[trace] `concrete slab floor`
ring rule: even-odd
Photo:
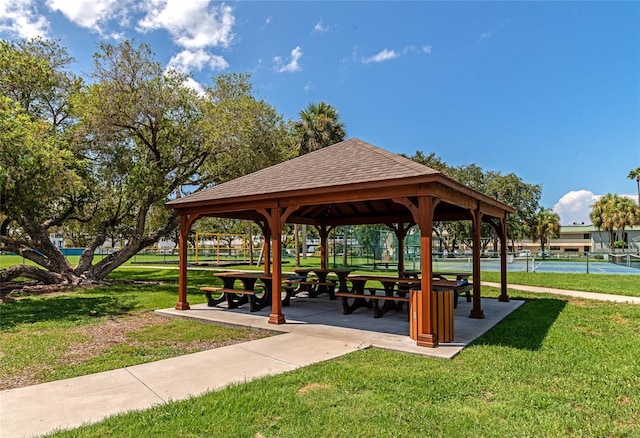
[[[466,346],[491,328],[525,302],[521,300],[513,300],[509,302],[500,302],[496,299],[482,298],[482,308],[485,315],[484,319],[468,318],[473,304],[460,299],[454,313],[454,342],[442,343],[436,348],[419,347],[409,336],[409,325],[406,308],[401,311],[390,310],[381,318],[373,318],[372,310],[362,308],[349,315],[343,315],[340,298],[332,301],[322,295],[315,298],[296,296],[291,299],[291,305],[283,308],[287,324],[278,325],[268,324],[269,307],[257,312],[249,312],[248,304],[232,310],[226,308],[224,303],[214,307],[209,307],[205,304],[193,305],[190,310],[161,309],[155,312],[164,315],[199,320],[203,322],[262,329],[288,333],[297,333],[324,338],[337,339],[358,344],[363,348],[370,347],[443,358],[452,358]]]

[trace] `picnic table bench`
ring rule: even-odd
[[[378,268],[381,264],[382,265],[388,270],[390,266],[396,266],[399,264],[396,262],[389,261],[379,260],[381,261],[374,260],[373,262],[373,266],[374,270]]]
[[[471,293],[473,290],[473,283],[469,282],[469,277],[473,275],[471,273],[453,272],[433,272],[433,280],[434,288],[452,288],[454,291],[454,308],[457,308],[458,299],[460,294],[464,293],[467,302],[471,302]],[[455,277],[455,281],[445,277]]]
[[[420,284],[418,279],[405,279],[394,277],[362,276],[361,275],[348,277],[352,284],[352,290],[348,292],[337,292],[336,296],[342,298],[343,314],[349,314],[360,307],[373,308],[374,318],[382,317],[387,311],[391,310],[402,311],[404,302],[409,303],[408,291],[410,286]],[[378,282],[382,284],[382,288],[375,286],[364,287],[367,282]],[[380,302],[384,303],[380,307]],[[395,290],[397,284],[398,290]],[[349,302],[350,299],[354,301]]]
[[[314,298],[323,293],[327,293],[332,301],[336,299],[335,292],[336,282],[330,280],[324,282],[313,279],[304,279],[288,278],[283,282],[287,285],[292,286],[289,292],[290,296],[294,296],[301,292],[308,292],[309,298]]]
[[[396,303],[408,302],[410,301],[409,297],[395,294],[393,295],[381,295],[377,292],[385,292],[385,289],[368,288],[369,293],[368,293],[337,292],[335,295],[342,298],[343,314],[350,314],[356,309],[363,306],[369,308],[373,307],[373,314],[374,318],[381,318],[387,311],[392,309],[401,310]],[[351,297],[355,301],[350,305],[347,300]],[[381,308],[379,305],[379,301],[384,301],[385,303]]]
[[[226,299],[229,310],[236,308],[248,302],[252,313],[271,305],[272,276],[261,273],[239,272],[220,272],[213,275],[222,279],[223,287],[205,287],[201,288],[207,297],[208,306],[215,306]],[[235,285],[236,280],[241,280],[243,288],[236,288]],[[262,282],[262,287],[255,287],[257,279]],[[213,294],[221,294],[214,298]]]

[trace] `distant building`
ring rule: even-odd
[[[594,225],[575,224],[568,226],[561,226],[560,231],[560,236],[551,240],[546,246],[545,249],[555,252],[575,252],[579,253],[590,252],[597,252],[608,253],[612,251],[609,239],[609,233],[604,230],[598,230]],[[622,240],[627,244],[626,250],[630,252],[640,252],[640,226],[627,227]],[[527,239],[523,239],[516,243],[518,250],[530,250],[535,255],[540,249],[540,242]]]

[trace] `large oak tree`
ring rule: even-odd
[[[204,94],[189,87],[185,74],[161,68],[148,45],[139,45],[126,41],[118,45],[102,44],[94,57],[95,67],[90,83],[85,85],[66,70],[70,59],[57,44],[45,41],[16,43],[3,43],[0,47],[0,86],[3,92],[1,107],[3,128],[0,181],[2,194],[2,224],[0,240],[4,250],[15,252],[36,263],[40,267],[16,266],[0,272],[0,280],[6,281],[21,275],[49,283],[79,283],[100,280],[143,248],[175,233],[179,217],[164,207],[164,202],[186,190],[196,190],[283,160],[292,147],[288,127],[269,105],[253,98],[248,75],[219,76]],[[49,238],[52,232],[73,233],[75,241],[83,243],[83,252],[76,267],[71,265]],[[105,258],[94,257],[98,248],[115,240],[121,243]],[[34,72],[28,79],[20,78],[19,68],[8,68],[17,62]],[[238,164],[231,169],[228,163]]]

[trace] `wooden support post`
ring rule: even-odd
[[[271,221],[272,235],[273,268],[272,273],[272,311],[269,317],[269,324],[283,324],[286,322],[284,314],[282,312],[281,289],[282,280],[281,273],[282,262],[281,257],[281,236],[280,213],[280,209],[277,208],[272,209],[273,221]]]
[[[421,250],[421,291],[419,301],[421,301],[420,306],[416,309],[417,313],[417,320],[419,323],[416,333],[418,346],[435,347],[439,344],[434,328],[434,323],[432,315],[432,246],[433,218],[435,206],[438,201],[429,196],[420,196],[418,204],[419,221],[417,221],[421,232],[420,246]]]
[[[500,218],[500,230],[499,234],[500,244],[500,253],[501,261],[500,259],[501,279],[501,293],[499,297],[499,302],[509,302],[510,300],[507,291],[507,226],[506,217],[502,217],[504,218]]]
[[[470,318],[484,319],[484,314],[481,303],[481,280],[480,257],[480,238],[482,213],[478,210],[472,210],[472,255],[473,277],[473,306],[470,314]]]
[[[179,271],[178,294],[178,301],[175,307],[176,310],[188,310],[190,307],[187,298],[187,289],[188,243],[188,234],[192,224],[199,216],[184,214],[180,216],[179,243]]]
[[[257,209],[265,218],[271,237],[271,245],[273,257],[273,266],[271,274],[272,282],[272,302],[271,307],[272,311],[269,317],[268,323],[273,324],[284,324],[286,320],[282,310],[281,287],[282,289],[282,241],[281,243],[282,228],[290,214],[298,208],[296,207],[289,207],[285,209],[277,206],[268,210],[264,209]]]

